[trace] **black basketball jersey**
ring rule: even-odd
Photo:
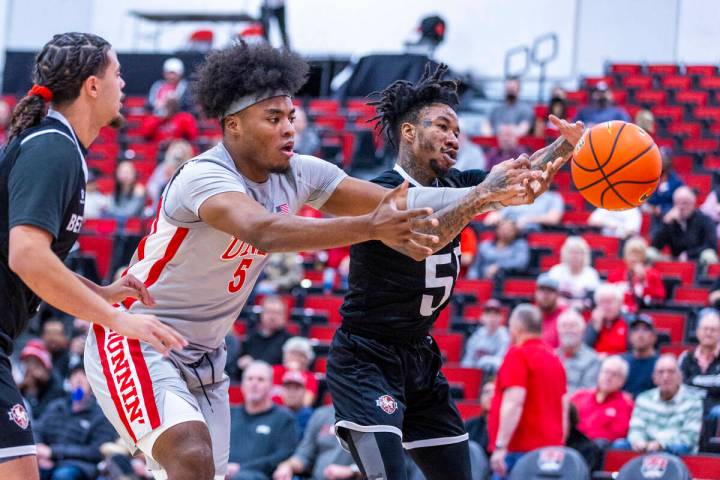
[[[29,319],[36,311],[41,301],[32,291],[9,267],[9,230],[16,226],[27,225],[40,228],[52,234],[51,249],[61,260],[65,259],[76,241],[83,222],[86,180],[84,157],[85,149],[75,138],[74,132],[59,119],[47,117],[38,126],[28,129],[8,144],[0,156],[0,351],[11,352],[12,342],[24,329]]]
[[[340,311],[343,317],[343,324],[348,331],[373,338],[400,341],[405,338],[416,338],[427,334],[442,309],[448,304],[458,275],[460,262],[460,236],[458,235],[439,251],[422,261],[417,261],[388,247],[379,241],[371,241],[353,245],[350,250],[349,289]],[[487,174],[481,170],[460,171],[451,169],[446,176],[438,179],[435,186],[456,188],[477,186]],[[390,169],[371,181],[388,188],[394,188],[404,181],[403,175]]]

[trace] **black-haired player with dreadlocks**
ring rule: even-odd
[[[372,182],[391,189],[407,181],[415,187],[474,187],[463,201],[465,207],[454,204],[434,214],[440,225],[429,229],[441,238],[433,255],[421,261],[416,261],[373,241],[351,246],[350,254],[349,292],[341,309],[343,323],[333,339],[327,369],[327,380],[336,410],[338,436],[349,449],[362,472],[369,479],[399,480],[405,478],[403,447],[407,450],[429,480],[469,480],[471,476],[467,435],[456,407],[450,396],[448,383],[440,371],[441,354],[430,333],[434,321],[449,301],[460,266],[459,232],[478,212],[511,204],[526,203],[545,190],[557,169],[567,160],[582,131],[582,125],[551,118],[565,136],[533,155],[503,162],[487,174],[478,170],[461,172],[452,168],[458,147],[458,120],[455,110],[458,100],[455,82],[442,79],[447,67],[441,65],[433,72],[428,68],[417,84],[399,80],[384,90],[376,102],[378,126],[399,150],[395,168],[382,174]],[[508,172],[528,167],[543,172],[542,184],[529,186],[527,195],[510,195],[499,203],[486,201],[488,196],[509,184]]]

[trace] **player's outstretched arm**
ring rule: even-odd
[[[161,353],[166,354],[171,349],[181,350],[187,343],[174,329],[161,323],[154,315],[133,315],[114,308],[103,298],[86,284],[86,280],[81,281],[51,250],[52,235],[43,229],[28,225],[14,226],[10,231],[9,246],[9,263],[11,268],[33,292],[48,303],[70,315],[97,323],[112,329],[122,335],[150,343]]]
[[[318,219],[271,213],[246,195],[238,192],[228,192],[215,195],[203,202],[199,210],[200,218],[209,225],[246,242],[261,250],[269,252],[299,251],[325,249],[353,244],[370,240],[377,240],[416,259],[424,258],[432,253],[431,245],[435,245],[438,240],[435,235],[412,230],[414,223],[429,227],[435,224],[437,220],[424,218],[431,214],[433,210],[425,208],[402,210],[398,205],[404,202],[407,194],[407,183],[387,192],[371,213],[356,216]]]

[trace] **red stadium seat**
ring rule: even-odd
[[[660,331],[665,331],[669,334],[671,342],[677,343],[683,341],[685,333],[686,323],[686,317],[684,313],[667,312],[645,311],[643,312],[651,316],[655,323],[656,328]]]
[[[654,107],[652,106],[667,104],[667,92],[663,91],[655,90],[642,90],[635,93],[634,98],[635,102],[640,105]]]
[[[583,226],[586,225],[591,213],[586,211],[565,211],[562,218],[562,225],[579,225]]]
[[[689,261],[685,262],[677,261],[659,261],[654,263],[654,268],[660,272],[662,277],[667,278],[679,278],[683,285],[690,286],[694,283],[696,271],[696,266],[694,262]]]
[[[679,66],[676,64],[648,64],[647,67],[647,71],[649,74],[658,76],[677,75],[679,72]]]
[[[611,449],[606,452],[602,470],[606,472],[610,472],[614,473],[619,471],[626,463],[639,455],[640,454],[632,451],[616,450]]]
[[[316,373],[326,374],[327,368],[327,359],[326,355],[321,357],[317,357],[315,361],[313,371]]]
[[[494,286],[492,281],[487,279],[472,280],[466,279],[457,279],[454,291],[457,293],[461,293],[472,294],[476,296],[478,302],[484,302],[492,297]]]
[[[624,63],[620,64],[610,64],[610,73],[618,75],[639,75],[642,71],[642,64],[629,64]]]
[[[601,256],[595,259],[593,266],[601,275],[607,276],[611,271],[618,270],[624,268],[625,264],[624,260],[620,258],[612,258],[605,256]]]
[[[652,110],[653,114],[656,118],[660,120],[666,120],[670,122],[677,122],[681,121],[684,115],[684,110],[682,106],[676,105],[656,105]]]
[[[678,155],[673,157],[672,162],[673,170],[682,176],[689,174],[694,170],[694,157],[687,155]]]
[[[554,266],[560,263],[559,258],[559,254],[552,254],[548,255],[544,255],[540,257],[539,267],[541,271],[547,271]]]
[[[233,332],[235,336],[239,337],[243,337],[246,335],[247,331],[247,325],[245,321],[240,320],[236,320],[233,325]]]
[[[710,264],[708,267],[706,274],[707,277],[714,278],[720,277],[720,263],[716,264]]]
[[[308,308],[326,312],[328,316],[328,320],[330,324],[336,325],[340,323],[342,319],[341,315],[339,311],[343,303],[344,298],[340,296],[312,295],[305,298],[304,308]]]
[[[682,144],[682,149],[688,153],[705,154],[712,154],[718,151],[720,147],[720,142],[715,138],[710,139],[696,138],[686,138]]]
[[[107,277],[113,250],[113,238],[109,236],[81,235],[78,239],[80,246],[80,251],[88,253],[94,254],[100,277],[105,278]]]
[[[572,184],[572,180],[571,175],[569,171],[559,171],[555,176],[553,180],[553,184],[561,191],[565,191],[570,189]]]
[[[244,397],[242,391],[240,384],[231,384],[228,389],[229,398],[229,402],[231,406],[239,406],[243,404]]]
[[[692,348],[692,344],[682,343],[673,343],[669,344],[665,344],[660,347],[660,354],[672,354],[679,358],[682,353]]]
[[[628,76],[623,79],[623,86],[628,89],[635,89],[644,91],[652,88],[652,79],[650,76],[636,75]]]
[[[581,90],[577,91],[570,91],[566,92],[566,100],[569,104],[580,105],[588,103],[588,92],[585,90]]]
[[[471,138],[472,142],[484,148],[492,148],[498,146],[497,137],[493,136],[472,136]]]
[[[567,233],[545,232],[533,232],[528,234],[527,240],[528,244],[531,248],[547,248],[554,252],[558,252],[567,238]]]
[[[668,125],[667,130],[670,134],[676,137],[683,138],[699,138],[701,135],[701,131],[702,127],[699,123],[685,122],[678,122],[676,123],[672,123]],[[675,157],[673,160],[673,166],[675,166]]]
[[[714,77],[701,77],[698,81],[698,88],[708,91],[716,91],[720,90],[720,77],[712,76]]]
[[[113,219],[85,219],[84,221],[82,230],[83,234],[88,234],[111,235],[115,233],[117,229],[117,220]]]
[[[308,338],[317,340],[323,343],[329,343],[332,339],[337,328],[337,326],[314,325],[310,327],[308,334]]]
[[[661,79],[661,86],[667,89],[674,90],[686,90],[690,89],[692,78],[687,76],[672,75],[668,75]]]
[[[581,236],[586,240],[592,250],[601,251],[606,256],[612,258],[617,258],[619,250],[620,242],[617,237],[611,237],[593,233],[586,233]]]
[[[115,186],[115,182],[114,178],[110,177],[106,177],[97,179],[96,183],[98,191],[104,194],[108,195],[113,192]]]
[[[475,417],[480,416],[483,412],[483,407],[479,403],[471,402],[456,402],[456,405],[463,420],[463,421],[467,421]]]
[[[290,335],[295,336],[300,336],[301,334],[301,329],[300,325],[294,322],[288,322],[286,325],[286,329]]]
[[[532,136],[524,136],[519,139],[519,144],[527,147],[533,152],[543,148],[546,146],[546,142],[544,138],[540,138]]]
[[[320,116],[316,117],[314,121],[315,125],[321,128],[325,128],[329,129],[333,131],[339,132],[345,129],[346,123],[346,118],[341,116],[335,115],[328,115],[326,116]]]
[[[717,65],[685,65],[685,73],[690,76],[705,77],[710,77],[715,76],[718,72]]]
[[[598,83],[604,82],[607,86],[612,87],[614,83],[613,78],[609,76],[598,76],[596,77],[585,77],[582,81],[584,85],[588,88],[594,88]]]
[[[503,295],[507,297],[516,298],[528,298],[526,299],[533,298],[536,287],[536,281],[531,279],[519,278],[509,278],[504,281],[503,288]]]
[[[694,109],[693,113],[695,118],[699,120],[713,121],[714,122],[720,121],[720,107],[712,107],[702,106]]]
[[[463,335],[459,333],[434,333],[432,335],[440,350],[444,355],[447,362],[459,362],[463,351],[464,339]]]
[[[339,101],[335,99],[314,99],[309,102],[307,110],[310,115],[333,115],[338,113],[340,106]]]
[[[684,105],[693,106],[703,106],[707,105],[709,96],[707,92],[701,91],[680,91],[675,94],[674,99],[675,103]]]
[[[720,480],[720,455],[706,455],[698,454],[696,455],[687,455],[682,457],[683,461],[688,468],[694,480]]]
[[[712,179],[711,175],[707,174],[695,174],[693,175],[686,175],[684,179],[687,186],[697,191],[699,196],[697,200],[702,203],[709,193],[711,189],[712,185]]]
[[[679,286],[674,290],[674,301],[679,304],[694,306],[704,306],[708,304],[709,289],[703,288]]]
[[[443,366],[442,371],[449,383],[459,383],[463,384],[464,396],[464,400],[472,400],[478,398],[480,394],[480,388],[482,384],[482,370],[474,368],[453,367]]]
[[[590,205],[579,192],[575,191],[570,191],[566,192],[562,192],[562,196],[566,207],[576,211],[584,211]]]
[[[433,330],[446,330],[450,327],[450,323],[452,310],[452,306],[450,303],[444,307],[440,312],[433,326]]]

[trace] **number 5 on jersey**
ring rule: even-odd
[[[442,305],[447,301],[450,295],[459,270],[461,250],[457,246],[452,253],[433,255],[425,259],[426,272],[425,285],[426,288],[438,288],[442,287],[444,289],[442,299],[435,305],[433,305],[435,296],[427,294],[423,295],[420,308],[420,314],[423,316],[430,316]],[[449,276],[437,277],[437,265],[451,264],[453,260],[454,255],[457,266],[455,276]]]
[[[254,258],[243,258],[236,269],[233,275],[233,279],[228,283],[228,292],[232,294],[239,292],[242,288],[245,282],[246,275],[246,271],[252,264]]]

